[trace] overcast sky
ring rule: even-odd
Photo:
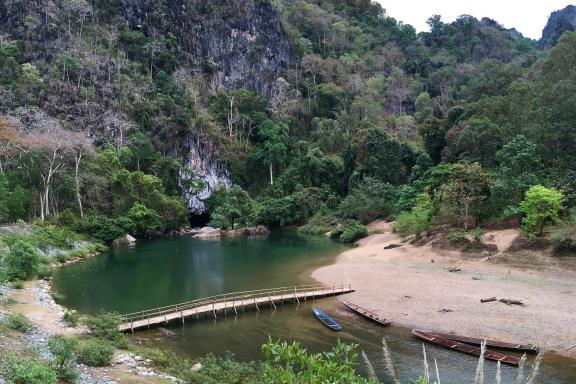
[[[549,16],[553,11],[561,9],[574,2],[569,0],[490,0],[474,1],[452,0],[377,0],[386,10],[388,15],[415,27],[418,32],[427,30],[426,20],[433,14],[440,14],[444,22],[452,21],[461,14],[469,14],[478,18],[487,17],[494,19],[507,28],[515,28],[527,37],[539,39]]]

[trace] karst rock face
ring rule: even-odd
[[[173,34],[180,63],[194,69],[208,79],[211,89],[216,90],[221,87],[228,88],[248,88],[267,96],[272,90],[274,82],[279,78],[291,59],[291,47],[277,11],[268,0],[238,0],[214,1],[208,0],[192,2],[188,0],[120,0],[126,19],[132,28],[143,30],[148,36]]]
[[[216,92],[242,88],[254,91],[272,100],[285,71],[294,59],[290,40],[285,31],[279,14],[269,0],[79,0],[10,0],[0,2],[0,42],[13,40],[25,41],[30,48],[23,53],[22,62],[39,61],[59,66],[58,58],[69,51],[79,62],[94,61],[96,70],[76,74],[79,84],[89,78],[97,101],[90,103],[73,101],[61,85],[52,85],[53,81],[47,81],[44,88],[48,96],[38,108],[47,115],[75,127],[81,127],[91,136],[96,138],[107,135],[117,136],[116,125],[138,127],[133,116],[117,113],[117,105],[123,94],[130,100],[140,100],[144,90],[135,88],[121,89],[111,85],[109,78],[122,72],[119,61],[79,45],[79,15],[83,16],[84,30],[96,24],[108,31],[110,41],[115,41],[128,59],[137,60],[136,53],[131,53],[129,45],[122,38],[122,31],[141,32],[152,42],[144,48],[151,58],[165,60],[160,55],[168,50],[175,55],[167,58],[174,73],[183,74],[184,79],[192,79],[200,84],[197,89],[198,99],[205,103]],[[155,121],[147,130],[153,133],[167,131],[156,139],[163,152],[183,159],[180,182],[184,189],[191,215],[205,215],[204,201],[219,186],[229,187],[231,183],[225,164],[219,159],[221,153],[210,137],[192,121],[184,123],[188,128],[175,134],[163,127],[164,121]],[[187,187],[191,169],[195,178],[204,181],[205,189],[201,191]],[[18,105],[0,105],[0,113],[8,113]]]
[[[268,97],[274,92],[274,87],[291,60],[291,47],[276,9],[266,0],[189,1],[185,0],[121,0],[124,15],[131,28],[144,31],[148,36],[173,34],[179,65],[191,71],[192,75],[206,79],[210,92],[226,89],[248,88]],[[192,170],[195,178],[203,181],[204,189],[200,191],[186,187],[186,181],[191,175],[185,171],[180,174],[191,216],[202,217],[206,212],[204,202],[218,187],[230,187],[231,183],[228,171],[219,158],[219,152],[208,135],[198,132],[190,132],[183,147],[186,151],[183,169]]]
[[[540,42],[543,47],[548,48],[555,45],[562,34],[567,31],[576,31],[576,6],[570,5],[565,8],[552,13],[544,30]]]

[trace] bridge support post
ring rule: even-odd
[[[254,299],[254,303],[257,310],[259,313],[259,308],[255,297]]]
[[[181,310],[180,314],[181,314],[182,325],[186,324],[185,323],[185,319],[183,315],[183,311]]]
[[[277,309],[275,304],[271,297],[269,297],[269,299],[271,303],[275,310]]]

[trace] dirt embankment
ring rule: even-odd
[[[360,241],[359,246],[340,255],[335,264],[321,268],[313,272],[312,277],[323,283],[330,284],[343,282],[350,283],[356,291],[348,296],[350,300],[362,306],[375,310],[399,326],[428,329],[506,341],[533,343],[576,358],[576,350],[570,347],[576,344],[576,324],[573,311],[576,307],[576,271],[565,267],[546,252],[538,251],[506,252],[517,240],[520,231],[514,230],[490,231],[483,236],[483,242],[495,245],[498,251],[467,254],[457,250],[438,249],[429,243],[420,246],[404,243],[398,235],[392,232],[391,224],[379,222],[370,226],[378,232]],[[509,305],[499,302],[481,303],[480,299],[490,297],[522,300],[524,306]],[[454,266],[459,272],[449,272]],[[393,249],[389,245],[402,245]]]
[[[61,320],[65,311],[64,308],[55,303],[51,297],[49,284],[45,281],[28,281],[22,289],[5,290],[4,304],[0,304],[0,318],[9,313],[21,313],[34,323],[35,329],[27,335],[14,331],[0,332],[0,347],[3,352],[10,352],[21,353],[32,347],[42,350],[42,356],[47,355],[46,348],[49,337],[56,334],[79,335],[88,331],[84,327],[70,328]],[[79,384],[120,384],[124,383],[137,384],[165,384],[170,383],[174,381],[160,376],[151,369],[143,366],[144,362],[137,361],[137,364],[122,363],[100,368],[92,368],[81,365],[78,367],[81,374]],[[116,351],[113,361],[116,362],[126,355],[126,351]]]

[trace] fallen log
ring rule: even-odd
[[[493,302],[498,300],[497,299],[496,297],[495,297],[490,297],[492,298],[487,298],[479,300],[481,301],[481,303]]]
[[[499,301],[508,305],[524,305],[522,301],[518,300],[510,299],[505,299],[503,298],[499,300]]]
[[[384,250],[387,250],[397,248],[402,246],[403,245],[395,244],[390,244],[386,246],[385,245]]]
[[[454,267],[452,267],[447,270],[452,273],[458,272],[461,272],[462,270],[460,268]]]

